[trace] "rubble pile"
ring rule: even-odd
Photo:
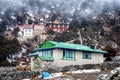
[[[118,56],[117,56],[112,60],[115,62],[120,62],[120,55]]]
[[[97,79],[98,80],[120,80],[120,67],[117,67],[119,68],[115,68],[114,70],[111,70],[111,73],[104,74],[100,74]]]

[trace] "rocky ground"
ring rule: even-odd
[[[80,80],[78,79],[83,80],[97,80],[97,77],[101,74],[109,73],[109,71],[100,71],[102,72],[94,73],[83,73],[71,74],[66,74],[72,77],[73,79],[74,80]]]
[[[15,67],[0,67],[0,80],[19,80],[32,78],[30,79],[35,80],[42,80],[34,77],[37,77],[39,74],[40,76],[40,73],[36,71],[17,71]],[[79,73],[75,74],[63,72],[63,76],[61,76],[49,79],[47,80],[96,80],[98,76],[102,73],[107,73],[109,71],[105,71],[105,72],[103,70],[102,72],[94,73]]]
[[[97,80],[97,77],[101,74],[106,74],[110,72],[108,71],[102,71],[98,73],[79,73],[75,74],[67,73],[63,73],[64,76],[52,78],[53,79],[46,79],[49,80]],[[40,78],[40,80],[41,80],[41,79]]]
[[[120,66],[119,68],[120,64],[118,63],[105,63],[101,65],[101,68],[100,65],[75,65],[67,66],[61,69],[61,70],[60,72],[59,70],[59,68],[49,69],[45,71],[49,72],[52,76],[53,73],[59,73],[61,72],[62,73],[62,75],[48,79],[46,80],[110,80],[111,77],[116,78],[116,74],[117,75],[117,79],[114,80],[119,80],[120,78],[119,79],[120,73]],[[20,80],[24,79],[35,80],[43,80],[39,78],[37,77],[41,75],[41,72],[37,71],[20,71],[16,70],[16,67],[0,67],[0,80]],[[95,69],[93,70],[97,69],[101,71],[98,72],[86,73],[82,72],[84,73],[66,73],[69,72],[79,70],[84,70],[84,69],[88,70],[89,69]],[[99,79],[97,79],[98,77],[99,75]],[[110,71],[113,70],[112,72]]]
[[[16,67],[0,67],[0,80],[19,80],[31,78],[38,76],[40,73],[37,71],[18,71],[17,72]]]

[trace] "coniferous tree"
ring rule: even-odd
[[[16,52],[20,51],[21,48],[20,47],[19,41],[15,38],[11,40],[7,39],[2,36],[0,36],[0,63],[1,61],[0,66],[2,66],[7,65],[7,64],[3,62],[7,62],[6,59],[7,56],[11,54],[18,53]],[[3,65],[3,64],[4,64],[5,65]]]

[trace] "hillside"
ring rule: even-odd
[[[61,33],[57,33],[55,34],[55,38],[52,40],[67,42],[75,39],[77,38],[79,39],[74,42],[76,43],[80,43],[80,35],[82,39],[82,43],[85,45],[89,45],[93,44],[97,46],[95,47],[101,48],[104,46],[109,45],[120,50],[120,40],[119,42],[120,36],[120,12],[120,8],[119,4],[120,0],[109,0],[111,1],[105,0],[104,1],[98,0],[75,0],[77,1],[71,0],[68,2],[64,0],[58,1],[60,0],[34,0],[36,1],[30,0],[21,0],[17,1],[13,0],[3,0],[5,1],[0,1],[0,31],[3,35],[5,29],[9,27],[13,27],[17,25],[25,24],[27,19],[29,24],[38,24],[42,18],[46,19],[46,21],[45,23],[50,21],[59,20],[62,22],[67,23],[69,23],[69,29],[65,32]],[[3,5],[7,5],[5,6],[3,8]]]

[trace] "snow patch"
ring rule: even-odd
[[[30,79],[21,79],[24,80],[32,80]]]
[[[50,74],[52,75],[50,76],[57,77],[63,76],[63,73],[61,72],[60,73],[56,73]]]
[[[86,69],[88,70],[85,69],[83,70],[71,71],[65,72],[68,73],[76,73],[74,74],[79,73],[94,73],[102,71],[99,69]]]

